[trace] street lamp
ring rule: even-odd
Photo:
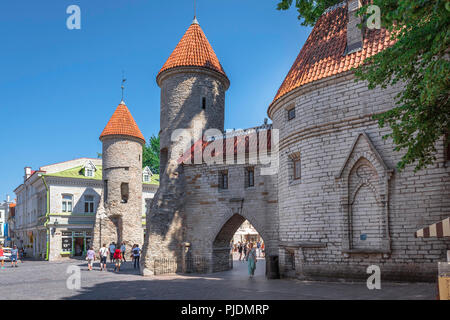
[[[54,237],[54,235],[56,231],[56,229],[59,223],[57,219],[58,218],[56,218],[53,224],[55,226],[51,228],[52,237],[53,235]]]

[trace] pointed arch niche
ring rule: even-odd
[[[356,138],[336,178],[340,192],[340,208],[343,230],[342,251],[347,258],[352,253],[380,253],[387,257],[390,253],[389,218],[389,181],[393,172],[385,163],[365,132],[361,132]]]

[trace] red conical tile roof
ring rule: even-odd
[[[145,139],[133,118],[130,112],[124,102],[122,101],[118,106],[114,113],[107,124],[100,136],[100,141],[104,136],[115,135],[122,135],[134,137],[140,139],[145,143]]]
[[[226,77],[226,74],[209,42],[195,18],[193,22],[189,27],[168,59],[159,72],[158,76],[164,71],[176,67],[189,66],[204,67],[218,72]]]
[[[279,89],[272,103],[272,104],[284,95],[291,91],[308,83],[344,72],[359,66],[366,59],[394,44],[390,37],[389,32],[385,29],[378,29],[371,30],[365,27],[363,39],[363,46],[362,50],[349,54],[345,54],[347,35],[348,12],[347,1],[343,2],[329,9],[320,17]]]

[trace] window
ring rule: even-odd
[[[295,118],[295,107],[293,107],[287,111],[288,115],[288,120],[291,120]]]
[[[295,158],[297,159],[293,159],[293,179],[296,180],[300,179],[301,177],[301,163],[299,158]]]
[[[248,167],[250,168],[246,168],[246,180],[245,187],[253,187],[254,185],[254,167]]]
[[[87,177],[94,177],[96,169],[95,165],[90,161],[88,161],[84,164],[81,174],[82,174]]]
[[[126,203],[128,202],[129,190],[129,184],[127,183],[121,183],[121,195],[122,203]]]
[[[86,177],[92,177],[94,176],[94,172],[92,168],[87,168],[85,169],[86,171]]]
[[[223,171],[219,173],[219,188],[222,189],[228,189],[228,173],[227,171]]]
[[[94,196],[92,195],[86,195],[85,197],[84,195],[85,207],[85,213],[93,213],[94,211]]]
[[[74,196],[70,195],[65,194],[67,195],[62,195],[62,212],[72,212],[73,197]]]
[[[150,177],[148,173],[147,175],[146,172],[143,176],[143,181],[145,182],[149,182],[150,181]]]
[[[202,97],[202,109],[205,110],[206,108],[206,97]]]

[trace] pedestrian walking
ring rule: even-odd
[[[248,257],[247,256],[247,243],[244,243],[243,248],[244,258]],[[242,262],[245,262],[243,261],[247,259],[243,259]]]
[[[121,250],[118,248],[117,248],[114,253],[113,260],[114,258],[115,264],[114,272],[119,271],[120,271],[121,261],[122,259],[121,254]]]
[[[1,269],[5,269],[4,264],[4,255],[3,244],[0,244],[0,257],[1,265]]]
[[[257,256],[260,257],[261,257],[261,242],[259,241],[257,241],[257,247],[256,252],[257,250]]]
[[[243,249],[243,247],[240,241],[239,240],[238,247],[239,257],[239,261],[241,261]]]
[[[17,267],[18,265],[17,266],[18,258],[18,250],[16,244],[15,246],[14,244],[13,249],[11,249],[11,267]]]
[[[95,252],[91,246],[87,252],[86,259],[88,262],[88,270],[91,271],[92,271],[93,261],[94,263],[95,257]]]
[[[256,267],[257,259],[256,255],[256,251],[254,247],[253,248],[253,243],[250,243],[249,246],[248,254],[246,255],[246,259],[248,263],[248,268],[249,278],[253,278]]]
[[[112,242],[109,247],[110,258],[110,262],[114,262],[114,255],[116,248],[116,247],[114,242]]]
[[[23,259],[25,258],[25,252],[23,247],[22,247],[19,252],[20,258],[21,263],[23,263]]]
[[[134,262],[134,269],[140,269],[140,249],[138,244],[135,244],[133,247],[132,254]]]
[[[264,259],[265,257],[265,246],[264,242],[262,242],[261,247],[262,255]]]
[[[122,242],[121,249],[120,247],[121,251],[123,262],[126,262],[125,254],[126,252],[126,246],[124,242]]]
[[[100,271],[107,270],[106,267],[106,262],[109,250],[106,248],[106,244],[103,244],[103,247],[99,249],[100,265]]]

